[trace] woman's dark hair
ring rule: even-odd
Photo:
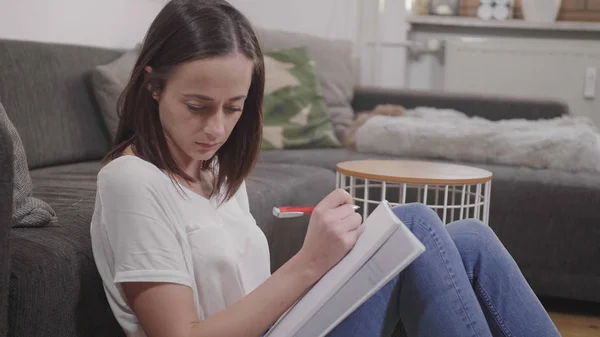
[[[115,159],[130,145],[137,156],[152,163],[172,176],[176,175],[188,181],[194,181],[178,165],[170,153],[158,114],[158,104],[153,98],[149,87],[160,92],[175,67],[187,61],[223,56],[239,51],[254,62],[252,80],[242,114],[228,139],[213,157],[203,163],[202,170],[212,170],[217,162],[218,168],[211,195],[225,187],[224,200],[231,198],[236,192],[255,164],[261,144],[262,136],[262,109],[265,79],[263,55],[257,38],[249,21],[236,9],[224,0],[172,0],[164,7],[152,23],[142,45],[129,82],[119,98],[117,107],[120,121],[113,148],[104,158],[105,162]],[[150,73],[144,72],[147,65],[153,69]]]

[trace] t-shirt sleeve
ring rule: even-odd
[[[101,204],[101,220],[114,256],[114,283],[131,282],[169,282],[192,286],[192,279],[187,270],[180,241],[176,230],[168,211],[156,186],[152,186],[152,177],[147,177],[141,172],[130,173],[113,171],[98,177],[98,193]]]
[[[239,202],[244,211],[250,213],[249,200],[248,193],[247,195],[246,181],[243,181],[239,188],[237,195],[238,199]]]

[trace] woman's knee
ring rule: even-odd
[[[464,219],[451,223],[446,226],[448,232],[455,243],[459,251],[479,249],[501,244],[500,243],[494,231],[490,227],[479,221],[474,219]]]
[[[447,229],[455,245],[458,250],[468,275],[474,277],[478,275],[486,274],[492,278],[494,273],[518,273],[519,269],[508,251],[490,227],[476,220],[463,220],[448,225]]]
[[[410,203],[407,204],[396,206],[392,209],[396,216],[401,220],[417,217],[425,219],[434,219],[439,222],[439,216],[429,207],[421,203]]]
[[[444,225],[436,212],[426,205],[419,203],[412,203],[399,206],[393,208],[394,213],[414,234],[421,233],[416,229],[420,228],[424,229],[423,235],[430,235],[434,234],[437,236],[446,235]]]

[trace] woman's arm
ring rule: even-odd
[[[354,212],[351,205],[352,199],[345,191],[337,190],[326,197],[316,208],[311,218],[305,242],[301,250],[251,293],[226,309],[204,320],[199,320],[194,306],[192,289],[186,286],[171,283],[123,282],[124,293],[147,336],[152,337],[166,336],[173,337],[237,337],[260,336],[301,296],[328,270],[340,260],[353,246],[362,231],[360,214]]]
[[[172,283],[124,283],[123,288],[126,297],[145,332],[148,337],[170,336],[175,337],[194,337],[199,336],[206,337],[217,336],[224,337],[259,336],[301,296],[318,278],[319,272],[305,267],[307,264],[300,255],[296,255],[280,268],[270,277],[251,293],[230,307],[210,317],[203,321],[199,321],[193,301],[192,289],[186,286]]]

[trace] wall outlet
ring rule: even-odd
[[[596,92],[597,72],[597,68],[595,67],[588,67],[586,70],[584,82],[584,98],[588,99],[592,99],[595,98]]]

